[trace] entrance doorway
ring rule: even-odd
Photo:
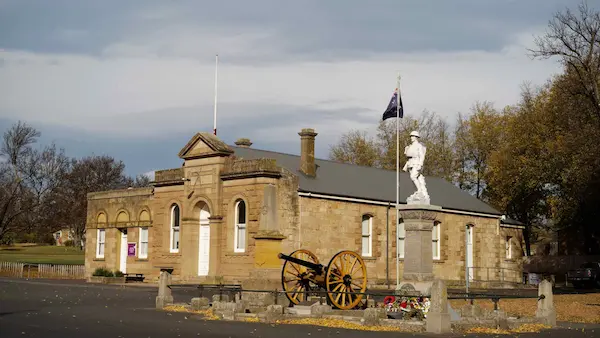
[[[209,221],[210,213],[208,210],[208,206],[205,204],[200,211],[199,234],[199,245],[198,268],[198,276],[207,276],[209,271],[210,251],[210,223]]]
[[[120,232],[121,232],[120,241],[120,262],[119,269],[122,273],[126,273],[127,258],[128,254],[127,233],[127,229],[121,229]]]

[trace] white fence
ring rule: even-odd
[[[5,276],[25,278],[48,278],[71,279],[85,279],[85,269],[84,265],[66,265],[44,264],[35,264],[15,262],[0,262],[0,276]]]
[[[22,277],[23,273],[24,263],[10,262],[0,262],[0,275],[5,276]]]

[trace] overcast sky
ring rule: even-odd
[[[542,34],[554,12],[578,5],[577,0],[437,0],[307,1],[257,0],[250,1],[56,0],[0,0],[0,127],[3,131],[20,118],[42,131],[42,142],[56,141],[71,157],[105,153],[125,162],[129,175],[180,166],[179,151],[197,131],[212,131],[215,54],[219,53],[218,136],[231,145],[239,137],[251,138],[254,147],[299,154],[300,147],[298,130],[313,127],[319,134],[316,139],[317,157],[327,157],[330,146],[351,129],[374,130],[396,85],[396,73],[400,70],[402,96],[406,115],[417,116],[426,108],[454,121],[458,112],[467,113],[475,101],[491,100],[498,108],[517,101],[522,82],[542,83],[559,70],[556,60],[531,60],[526,53],[535,35]],[[600,0],[587,2],[596,8]]]

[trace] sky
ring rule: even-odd
[[[182,166],[177,153],[196,132],[212,132],[215,89],[215,57],[218,53],[217,136],[230,145],[242,137],[251,139],[255,148],[299,154],[301,128],[316,129],[316,157],[327,158],[330,147],[352,128],[374,132],[395,88],[398,71],[405,115],[416,117],[427,109],[453,122],[459,111],[466,115],[475,101],[491,101],[498,108],[517,102],[523,82],[539,85],[561,70],[557,60],[532,60],[527,53],[535,37],[543,34],[553,14],[568,7],[575,10],[579,0],[435,0],[421,1],[385,0],[357,1],[353,0],[303,1],[261,0],[246,1],[66,0],[0,0],[0,132],[21,119],[41,131],[40,144],[57,143],[70,156],[109,155],[125,163],[127,174],[133,175]],[[589,7],[598,7],[600,0],[588,1]]]

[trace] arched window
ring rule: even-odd
[[[368,257],[372,256],[372,221],[373,217],[369,215],[363,215],[362,218],[362,255]]]
[[[441,244],[440,246],[441,241],[440,238],[441,234],[440,227],[441,227],[441,223],[436,221],[433,226],[432,233],[432,256],[433,260],[440,260],[441,254]]]
[[[235,205],[235,224],[234,247],[234,252],[245,252],[246,244],[246,203],[242,200],[238,200]]]
[[[171,212],[170,235],[170,253],[176,253],[179,251],[180,233],[180,210],[179,205],[173,204],[171,208]]]

